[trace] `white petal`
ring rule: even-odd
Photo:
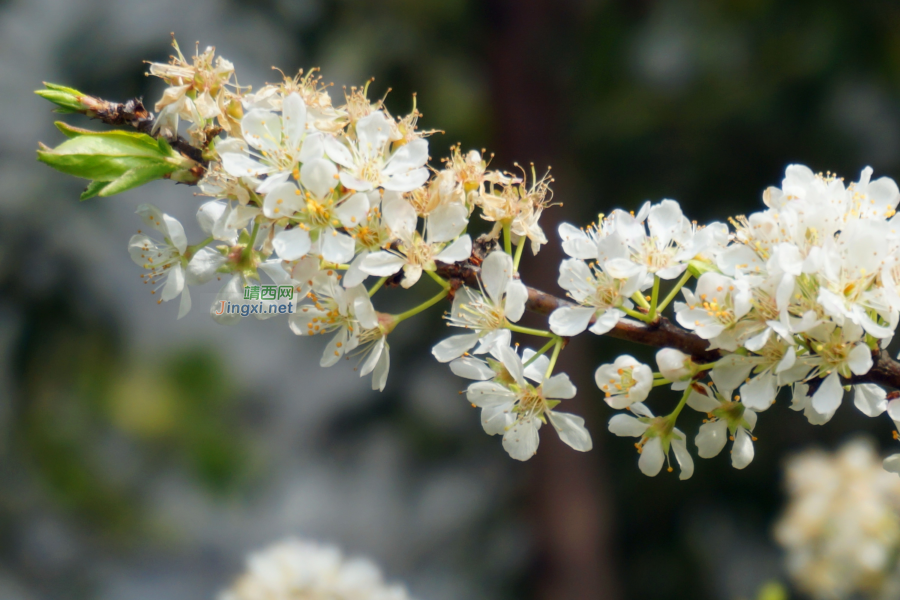
[[[751,463],[754,457],[754,447],[751,437],[747,431],[742,428],[738,428],[736,432],[732,450],[732,464],[735,469],[743,469]]]
[[[423,167],[403,173],[393,175],[384,181],[381,187],[387,191],[404,192],[410,192],[420,187],[426,183],[430,175],[429,170]]]
[[[234,303],[238,303],[242,301],[243,297],[243,281],[240,275],[234,275],[218,292],[214,302],[210,308],[210,313],[213,319],[219,324],[230,325],[237,323],[241,318],[240,314],[231,313],[227,312],[229,302]]]
[[[372,347],[366,359],[360,368],[360,376],[362,377],[369,374],[373,371],[381,356],[381,355],[385,348],[386,338],[382,337]]]
[[[597,335],[602,335],[612,330],[625,315],[621,310],[611,308],[598,315],[597,319],[594,324],[590,326],[589,331]]]
[[[860,343],[852,349],[847,358],[847,364],[852,372],[857,375],[864,375],[873,367],[873,360],[871,351],[866,344]]]
[[[562,413],[551,411],[547,414],[551,424],[557,432],[561,440],[575,450],[583,452],[592,450],[592,442],[591,437],[584,425],[584,419],[578,416],[567,413]]]
[[[205,247],[198,250],[187,265],[186,282],[192,285],[200,285],[212,280],[216,275],[218,269],[227,262],[227,258],[217,251],[209,247]]]
[[[816,391],[812,398],[812,405],[816,412],[824,415],[831,414],[835,411],[840,404],[844,393],[839,377],[836,371],[827,376]]]
[[[361,266],[364,260],[369,256],[369,252],[365,251],[357,255],[350,264],[350,268],[345,273],[342,282],[345,288],[353,287],[364,282],[369,275],[361,270]]]
[[[179,295],[185,289],[185,278],[184,271],[180,263],[172,266],[167,272],[166,283],[163,288],[161,297],[163,301],[168,301],[173,299]]]
[[[516,322],[523,316],[528,295],[527,287],[520,280],[514,280],[507,286],[504,311],[507,319],[512,322]]]
[[[496,374],[485,362],[474,357],[464,356],[450,362],[450,369],[456,375],[464,378],[483,381],[492,379]]]
[[[344,167],[349,168],[355,167],[352,153],[347,147],[332,136],[326,136],[323,141],[325,154],[333,161]]]
[[[416,229],[417,217],[416,212],[410,203],[403,199],[399,199],[388,203],[383,207],[383,222],[388,226],[395,237],[407,237],[412,235]]]
[[[576,388],[571,382],[567,374],[563,373],[559,373],[545,380],[542,385],[542,389],[545,397],[549,399],[570,399],[574,397],[576,393]]]
[[[740,387],[741,399],[744,405],[757,411],[765,411],[774,401],[777,393],[776,380],[775,376],[769,371],[765,371]]]
[[[291,261],[302,258],[309,250],[311,246],[311,242],[309,232],[296,226],[295,228],[283,231],[275,235],[272,241],[274,250],[281,259]]]
[[[496,250],[489,255],[482,263],[481,276],[482,283],[489,298],[497,305],[499,305],[514,272],[512,259],[509,255],[502,251]]]
[[[530,459],[537,451],[539,440],[538,430],[541,422],[534,418],[525,418],[517,420],[509,430],[503,435],[503,446],[510,456],[517,460],[524,461]]]
[[[633,437],[638,437],[642,436],[649,426],[636,418],[629,415],[620,413],[613,416],[610,420],[608,426],[610,432],[618,436]]]
[[[362,193],[358,193],[353,195],[334,209],[333,213],[340,221],[345,228],[351,229],[359,225],[365,220],[369,209],[369,203],[368,196]]]
[[[319,158],[305,163],[301,167],[300,172],[301,184],[317,198],[324,198],[329,195],[339,180],[335,178],[338,172],[333,162],[323,158]]]
[[[724,447],[728,438],[728,432],[727,423],[723,420],[716,420],[701,425],[695,440],[698,450],[698,455],[703,458],[711,458],[718,455]]]
[[[596,311],[594,307],[579,307],[562,307],[555,310],[551,315],[549,319],[549,324],[551,331],[557,335],[567,337],[578,335],[587,329],[591,319]]]
[[[252,159],[248,156],[244,154],[226,152],[221,154],[222,167],[231,175],[235,177],[257,177],[269,173],[271,168],[263,164]]]
[[[181,319],[189,312],[192,305],[190,293],[189,288],[185,286],[182,293],[179,308],[177,319]]]
[[[365,273],[380,277],[390,276],[398,272],[407,261],[404,257],[385,251],[378,252],[369,254],[363,261],[359,268]]]
[[[672,439],[671,445],[680,468],[679,480],[687,480],[692,476],[694,471],[694,463],[691,455],[688,450],[684,439]],[[676,429],[675,433],[683,436],[683,433]]]
[[[639,460],[639,468],[643,474],[652,477],[656,476],[660,471],[665,461],[665,456],[663,452],[661,439],[658,437],[650,438],[644,445]]]
[[[470,349],[478,342],[479,334],[476,332],[474,333],[452,336],[440,342],[432,349],[432,353],[437,360],[442,363],[451,361],[461,356]]]
[[[307,111],[306,104],[297,92],[292,92],[284,99],[282,104],[283,130],[290,148],[299,148],[303,136],[306,130]]]
[[[472,248],[472,244],[470,236],[467,233],[456,240],[435,256],[435,260],[446,264],[450,264],[463,261],[467,259],[471,256]]]
[[[429,243],[436,243],[449,241],[455,238],[461,233],[468,223],[468,211],[464,205],[455,203],[442,205],[436,209],[428,216],[427,225],[427,239]]]
[[[382,111],[376,111],[358,120],[355,127],[360,151],[368,156],[373,156],[381,154],[390,137],[392,126],[391,122]]]
[[[272,112],[255,109],[245,114],[241,122],[243,136],[247,143],[258,149],[269,151],[277,149],[281,142],[282,133],[280,117]]]
[[[382,172],[387,176],[405,173],[423,166],[427,163],[428,157],[428,143],[426,139],[420,138],[403,145],[392,154]]]
[[[862,384],[854,386],[854,403],[857,408],[867,416],[872,417],[876,417],[884,413],[887,408],[886,391],[876,384]]]
[[[567,223],[561,223],[558,229],[559,234],[563,241],[562,244],[564,252],[572,258],[590,260],[597,258],[597,246],[587,235],[584,231],[577,228]]]
[[[322,232],[320,237],[321,247],[321,252],[325,259],[333,263],[342,264],[350,262],[354,258],[355,244],[354,239],[348,235],[331,228],[328,228]]]
[[[281,217],[291,216],[305,207],[305,201],[300,194],[299,188],[293,183],[282,183],[269,191],[266,195],[264,200],[263,211],[266,216],[271,219],[277,219]]]
[[[895,454],[885,458],[883,462],[883,468],[887,471],[900,474],[900,454]]]

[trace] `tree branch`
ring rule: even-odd
[[[118,126],[128,125],[136,129],[140,132],[155,137],[160,137],[151,133],[154,121],[154,114],[145,108],[140,98],[134,98],[122,103],[116,103],[86,95],[77,98],[88,109],[83,113],[89,117],[99,120],[109,125]],[[201,149],[197,148],[179,135],[173,137],[165,136],[166,141],[174,148],[189,158],[206,167],[209,161],[204,159]]]

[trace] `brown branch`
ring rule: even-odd
[[[154,115],[145,108],[140,98],[134,98],[122,103],[116,103],[86,95],[77,98],[87,109],[83,114],[114,126],[132,126],[140,132],[155,137],[160,137],[152,134]],[[187,157],[202,165],[205,169],[209,162],[203,158],[202,150],[192,145],[180,135],[164,136],[167,142],[174,148]]]

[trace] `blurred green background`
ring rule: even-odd
[[[176,306],[157,306],[140,283],[125,246],[139,222],[132,212],[139,202],[154,202],[196,232],[194,191],[158,182],[118,197],[78,204],[81,184],[35,163],[36,142],[59,143],[49,106],[31,93],[46,79],[117,101],[141,94],[152,104],[163,88],[144,76],[143,60],[166,61],[172,31],[185,49],[213,45],[236,65],[239,82],[256,86],[298,69],[321,66],[337,100],[342,88],[376,78],[371,89],[396,115],[408,110],[416,92],[424,128],[445,131],[431,138],[431,156],[444,157],[453,142],[494,153],[492,167],[553,166],[557,207],[544,214],[550,245],[523,272],[527,283],[555,292],[558,221],[585,223],[616,207],[634,209],[645,200],[677,199],[689,217],[704,223],[760,209],[764,187],[780,184],[785,166],[796,161],[852,179],[868,164],[880,175],[897,176],[900,154],[900,4],[886,0],[585,1],[567,0],[267,0],[250,3],[222,0],[7,0],[0,2],[0,542],[0,599],[210,599],[241,570],[244,553],[292,534],[336,542],[352,553],[368,554],[421,599],[630,599],[751,600],[768,581],[785,579],[769,529],[782,504],[780,464],[787,453],[814,443],[832,448],[856,431],[868,431],[887,444],[891,423],[866,419],[846,401],[831,423],[815,428],[781,402],[760,417],[755,461],[744,472],[734,472],[726,455],[698,462],[693,480],[679,483],[675,474],[649,479],[638,473],[632,439],[616,439],[604,430],[611,413],[591,383],[595,367],[626,351],[649,362],[652,352],[613,340],[580,338],[560,359],[581,390],[574,409],[588,419],[596,450],[584,456],[571,452],[545,431],[537,458],[518,465],[481,431],[477,416],[456,393],[466,384],[432,361],[426,350],[445,333],[437,311],[398,331],[392,341],[392,372],[384,394],[371,393],[346,365],[318,369],[319,344],[294,337],[283,322],[247,320],[234,328],[218,327],[205,313],[214,292],[195,295],[193,312],[176,323]],[[700,421],[692,414],[681,428],[693,435]],[[650,406],[676,401],[660,394]]]

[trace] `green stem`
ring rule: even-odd
[[[643,322],[648,322],[647,315],[638,312],[627,308],[624,306],[619,306],[618,309],[624,312],[628,315]]]
[[[650,322],[655,321],[657,313],[657,309],[659,293],[660,279],[657,275],[654,275],[654,279],[652,288],[650,306],[648,313],[648,321]]]
[[[244,249],[242,255],[242,259],[246,260],[250,257],[259,229],[260,225],[258,221],[256,221],[253,228],[247,245]]]
[[[645,309],[649,309],[650,306],[643,295],[640,291],[633,293],[631,298],[635,303]]]
[[[368,291],[368,295],[371,299],[374,295],[384,284],[391,276],[386,276],[379,279]]]
[[[201,242],[195,245],[188,246],[185,253],[185,258],[189,259],[193,257],[198,250],[206,246],[215,239],[211,236]]]
[[[429,308],[443,299],[448,293],[448,289],[443,289],[442,291],[428,300],[421,304],[404,312],[394,316],[396,324],[397,323],[401,322]]]
[[[430,277],[444,289],[450,289],[450,283],[432,271],[425,271],[429,277]]]
[[[671,420],[674,423],[683,408],[686,404],[686,402],[692,390],[691,386],[688,386],[683,395],[679,403],[673,411],[667,418]]]
[[[519,244],[517,246],[514,258],[514,270],[518,271],[519,266],[525,245],[528,238],[522,237]]]
[[[673,382],[666,379],[657,379],[659,380],[654,380],[652,387],[656,387],[669,384]]]
[[[556,336],[551,331],[541,330],[519,326],[512,323],[506,322],[505,327],[514,332],[541,337],[551,338]]]
[[[512,256],[513,252],[512,251],[511,228],[511,223],[506,221],[503,225],[504,249],[506,253]]]
[[[681,279],[677,282],[675,286],[664,299],[657,309],[657,313],[661,313],[668,306],[682,288],[692,276],[689,270],[686,270]]]
[[[553,352],[551,356],[549,364],[544,377],[545,379],[549,378],[552,373],[562,347],[562,338],[557,338],[555,342]]]
[[[547,341],[547,343],[530,358],[524,363],[523,367],[527,367],[533,363],[536,359],[548,351],[556,342],[558,338],[554,337]]]

